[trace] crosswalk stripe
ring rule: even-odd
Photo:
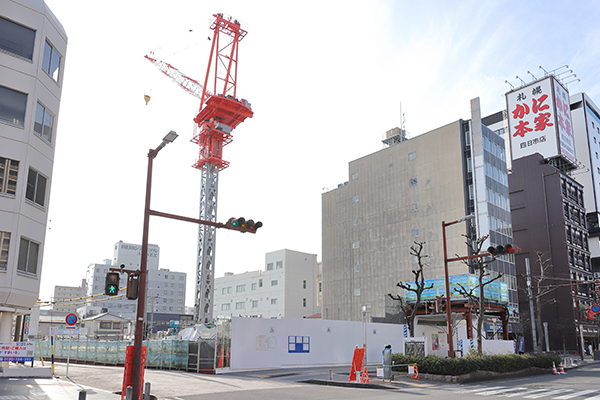
[[[535,393],[544,392],[548,390],[549,389],[537,389],[535,390],[529,390],[524,392],[510,393],[501,395],[498,397],[514,397],[518,396],[531,394]]]
[[[477,395],[481,395],[485,396],[492,395],[513,391],[526,389],[523,387],[512,387],[514,388],[509,388],[496,390],[492,390],[483,392],[475,393]]]
[[[481,387],[476,389],[466,390],[455,392],[458,393],[475,393],[481,391],[490,390],[501,389],[506,387],[504,386],[498,386],[494,387]]]
[[[596,395],[598,396],[589,397],[584,400],[600,400],[600,395]]]
[[[524,398],[530,398],[535,399],[551,395],[567,392],[573,391],[575,389],[559,389],[557,390],[547,391],[543,393],[533,394],[532,394],[528,396],[524,396]]]
[[[558,400],[563,400],[570,399],[575,397],[582,396],[587,394],[594,393],[598,391],[598,389],[594,390],[585,390],[578,392],[553,398],[553,399]],[[594,396],[597,398],[600,396]],[[585,400],[589,400],[590,398],[588,398]],[[591,398],[591,399],[595,398],[593,397]]]

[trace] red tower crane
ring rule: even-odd
[[[208,65],[203,86],[169,64],[158,61],[152,56],[145,57],[189,93],[201,99],[199,112],[194,119],[195,125],[195,133],[191,141],[199,145],[199,156],[193,167],[201,170],[200,220],[216,222],[217,215],[218,181],[219,172],[228,167],[229,163],[223,159],[223,147],[232,142],[232,131],[247,118],[251,118],[253,114],[250,103],[246,100],[237,98],[237,79],[239,42],[246,36],[247,32],[236,19],[221,13],[213,15],[214,19],[210,27],[214,32]],[[216,227],[207,225],[199,225],[197,266],[196,271],[195,320],[201,323],[212,323],[214,288],[214,267],[216,236]],[[207,88],[210,79],[212,94]]]

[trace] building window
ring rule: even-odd
[[[102,329],[111,329],[111,322],[107,322],[101,321],[99,324],[99,328]]]
[[[360,264],[355,264],[354,267],[354,272],[359,272],[360,270]]]
[[[18,173],[18,168],[19,162],[17,161],[1,157],[0,158],[0,193],[11,195],[15,196],[16,192],[16,188]]]
[[[236,288],[236,293],[245,292],[246,288],[246,285],[237,285]]]
[[[226,303],[221,305],[221,310],[224,311],[230,310],[230,304],[228,303]]]
[[[359,201],[359,196],[357,195],[355,195],[352,200],[354,203],[358,203]]]
[[[307,281],[305,280],[303,280],[303,289],[306,289],[307,287]]]
[[[352,243],[352,248],[354,249],[358,249],[360,246],[360,242],[358,241],[356,241]]]
[[[303,298],[303,307],[306,307],[306,298]]]
[[[235,310],[245,309],[245,302],[236,302],[235,308],[237,309]]]
[[[418,202],[416,203],[412,203],[411,206],[411,211],[413,211],[413,212],[418,210],[419,208],[419,204]]]
[[[45,45],[42,68],[54,81],[58,82],[59,71],[60,67],[61,57],[53,46],[46,40]]]
[[[24,238],[21,238],[18,262],[17,269],[21,271],[33,274],[37,274],[37,268],[39,248],[39,244]]]
[[[10,235],[12,235],[8,232],[4,232],[0,231],[0,270],[6,270],[7,268],[7,264],[8,256],[10,241]]]
[[[416,152],[412,152],[408,154],[408,160],[411,161],[416,159]]]
[[[414,186],[417,185],[418,182],[416,177],[412,178],[410,178],[410,182],[409,180],[410,186]]]
[[[32,61],[34,44],[35,42],[35,31],[31,29],[1,17],[0,18],[0,49]]]
[[[360,288],[355,288],[354,291],[354,296],[360,296],[361,290]]]
[[[277,303],[277,298],[272,298],[271,300],[271,304],[274,305],[278,304]]]
[[[252,283],[251,285],[251,289],[252,291],[257,290],[257,283]]]
[[[259,287],[263,287],[263,280],[261,279],[259,279],[259,286],[258,284]]]
[[[411,230],[411,236],[414,237],[418,237],[420,234],[420,229],[418,228],[416,228]]]
[[[122,326],[121,322],[113,322],[112,325],[112,329],[121,329],[121,324]]]
[[[54,115],[38,102],[37,104],[35,120],[34,127],[34,131],[41,137],[50,143],[52,140],[52,132],[54,119]]]
[[[278,280],[272,280],[271,282],[271,286],[277,286],[278,284]]]
[[[353,224],[354,226],[359,225],[359,219],[357,218],[353,220]]]
[[[267,271],[273,270],[273,263],[267,263]]]
[[[281,261],[277,261],[276,264],[276,269],[282,269],[283,267],[283,262]]]
[[[356,172],[352,174],[351,177],[352,180],[357,180],[358,178],[358,172]]]
[[[251,308],[258,308],[258,300],[252,300],[251,303]]]
[[[23,93],[1,86],[0,87],[0,120],[2,120],[22,127],[24,124],[25,115],[27,99],[27,94]]]

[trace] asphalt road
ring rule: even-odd
[[[216,375],[204,375],[180,371],[158,370],[146,370],[146,380],[152,384],[151,393],[161,400],[242,399],[246,400],[293,399],[326,399],[330,400],[377,399],[420,399],[424,396],[449,400],[513,398],[517,399],[600,400],[600,364],[594,364],[567,371],[567,375],[553,375],[549,372],[544,375],[497,380],[466,384],[455,384],[423,380],[412,380],[404,376],[391,383],[382,384],[380,380],[371,376],[371,384],[375,384],[377,388],[342,387],[303,383],[308,380],[326,382],[329,377],[329,368],[297,369],[287,369]],[[121,390],[123,369],[118,367],[95,366],[71,364],[67,378],[65,364],[56,364],[55,371],[57,379],[0,379],[0,400],[16,400],[77,399],[81,390],[86,390],[86,399],[97,400],[115,400],[121,397],[114,393]],[[339,385],[348,381],[348,368],[332,368],[334,379]]]

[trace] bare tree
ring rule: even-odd
[[[416,298],[415,305],[409,305],[406,300],[406,296],[388,294],[389,297],[400,302],[400,306],[405,316],[410,333],[410,337],[414,337],[414,324],[418,309],[421,302],[421,297],[424,290],[433,288],[433,284],[425,286],[425,280],[423,271],[425,267],[429,265],[426,261],[429,257],[429,256],[423,253],[423,248],[426,242],[414,242],[414,245],[410,249],[410,254],[417,258],[417,269],[411,271],[414,276],[414,285],[407,285],[404,281],[400,281],[395,285],[405,291],[415,292]]]
[[[488,267],[498,257],[492,255],[488,257],[477,257],[463,260],[464,263],[473,268],[478,278],[478,285],[475,287],[465,287],[458,282],[459,288],[453,289],[466,297],[471,305],[478,304],[477,319],[477,353],[482,354],[482,349],[483,327],[485,311],[485,300],[484,287],[501,278],[503,273],[491,278],[491,274]],[[486,253],[483,249],[484,244],[487,240],[489,235],[477,238],[467,235],[462,235],[467,238],[466,243],[469,247],[472,255],[478,255]],[[471,226],[470,232],[475,232],[473,225]]]

